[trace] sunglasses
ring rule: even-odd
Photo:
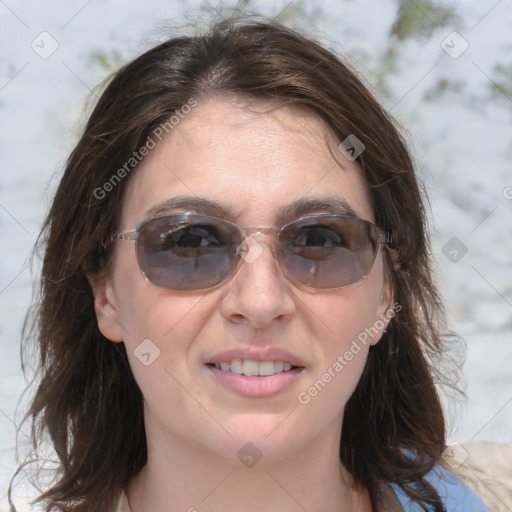
[[[273,253],[277,255],[279,266],[284,275],[297,286],[309,290],[331,290],[351,286],[363,280],[371,270],[380,248],[386,248],[391,241],[391,234],[381,229],[371,222],[349,215],[319,214],[301,217],[279,227],[267,228],[244,228],[221,218],[189,212],[183,213],[167,213],[148,218],[139,223],[134,231],[114,234],[110,240],[134,240],[136,253],[141,272],[148,281],[161,288],[178,291],[202,291],[216,288],[235,275],[243,262],[252,263],[264,249],[250,236],[254,233],[275,232],[277,243],[272,244]]]

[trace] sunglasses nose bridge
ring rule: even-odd
[[[236,252],[246,263],[251,263],[257,259],[263,252],[264,239],[270,236],[273,238],[268,242],[264,244],[271,248],[274,258],[276,254],[276,242],[278,229],[273,227],[268,228],[240,228],[242,240],[236,250]]]

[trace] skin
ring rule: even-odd
[[[132,370],[144,396],[144,410],[149,462],[129,484],[127,492],[132,512],[256,510],[304,511],[372,511],[368,492],[356,486],[338,458],[344,407],[361,376],[370,342],[306,406],[298,403],[297,395],[310,387],[351,345],[356,336],[382,318],[393,302],[384,280],[383,261],[380,251],[371,272],[363,281],[344,289],[312,292],[295,287],[282,276],[271,252],[272,235],[257,239],[264,251],[253,263],[244,263],[234,277],[219,287],[206,292],[178,292],[161,289],[146,281],[138,268],[133,241],[116,241],[112,274],[90,276],[100,331],[113,342],[125,342]],[[217,96],[204,100],[141,162],[126,189],[119,231],[132,231],[153,205],[180,194],[193,194],[220,201],[235,213],[229,220],[243,226],[269,227],[285,223],[277,215],[279,208],[300,198],[336,196],[347,201],[361,218],[374,221],[367,188],[355,163],[349,161],[336,149],[339,142],[318,117],[297,106],[277,106],[230,96]],[[247,398],[222,385],[203,364],[223,350],[272,345],[285,349],[305,362],[305,369],[293,384],[270,398]],[[133,353],[144,339],[149,339],[160,349],[160,356],[146,367]],[[247,442],[252,442],[263,456],[252,468],[243,466],[236,454]],[[371,338],[371,345],[379,341],[385,326]]]

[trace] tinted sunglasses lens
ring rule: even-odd
[[[378,246],[377,241],[377,234],[375,226],[369,222],[356,218],[333,216],[321,216],[297,221],[285,227],[281,233],[282,242],[280,246],[281,256],[285,269],[293,279],[313,289],[329,289],[345,287],[360,281],[370,271],[376,256]]]
[[[157,286],[173,290],[199,290],[214,287],[225,279],[236,263],[235,250],[242,238],[235,226],[212,218],[199,215],[169,215],[152,219],[140,227],[137,243],[137,254],[141,268],[147,279]]]

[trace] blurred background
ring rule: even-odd
[[[463,339],[457,351],[465,350],[464,377],[459,383],[469,399],[446,399],[451,441],[485,440],[506,443],[512,441],[512,0],[397,0],[255,1],[147,0],[128,3],[117,0],[61,0],[31,1],[0,0],[0,222],[1,238],[0,289],[0,512],[8,511],[6,491],[16,465],[16,431],[31,395],[21,396],[27,384],[20,363],[20,332],[40,263],[36,257],[31,274],[30,255],[67,158],[76,141],[88,111],[84,106],[98,98],[93,88],[118,67],[167,37],[183,32],[191,24],[204,28],[213,17],[228,16],[236,6],[263,14],[306,32],[350,61],[380,101],[407,130],[407,139],[417,164],[418,174],[428,190],[430,223],[437,276],[447,307],[449,326]],[[24,424],[18,434],[20,454],[25,455],[29,426]],[[22,474],[15,493],[21,500],[27,491]]]

